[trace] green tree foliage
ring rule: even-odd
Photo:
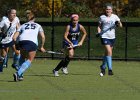
[[[61,17],[68,16],[73,13],[77,13],[82,17],[94,17],[98,16],[102,13],[104,12],[104,7],[105,3],[111,3],[114,7],[114,12],[120,16],[125,16],[140,17],[140,1],[138,0],[54,0],[54,15],[58,17]],[[40,17],[50,17],[52,14],[52,0],[11,0],[0,0],[0,7],[1,5],[0,13],[1,11],[0,16],[2,16],[6,14],[7,9],[12,8],[16,8],[17,10],[18,15],[23,17],[25,9],[31,9],[35,11],[37,16]]]
[[[0,8],[1,6],[0,13],[1,11],[0,16],[6,15],[7,14],[7,10],[11,8],[17,8],[18,4],[18,1],[20,0],[11,0],[13,1],[9,0],[0,0]]]
[[[76,13],[83,17],[88,17],[93,16],[93,15],[90,8],[87,6],[87,0],[66,0],[68,1],[64,3],[64,6],[62,12],[62,16],[68,16],[73,13]]]

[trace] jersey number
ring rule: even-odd
[[[36,28],[36,24],[25,24],[26,26],[25,25],[25,30],[28,29],[35,29]]]

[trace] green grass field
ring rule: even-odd
[[[139,72],[140,68],[140,63],[138,62],[129,62],[117,61],[113,61],[113,64],[114,76],[108,76],[107,73],[104,77],[100,77],[99,74],[100,71],[99,66],[101,63],[101,61],[97,61],[93,60],[89,61],[78,60],[72,61],[71,62],[69,66],[69,75],[64,75],[60,70],[60,77],[54,77],[52,73],[52,70],[57,64],[60,60],[35,59],[33,62],[31,67],[25,72],[24,77],[24,81],[19,82],[15,82],[14,83],[12,74],[16,71],[10,67],[11,63],[11,59],[8,68],[4,68],[4,72],[0,74],[0,100],[139,100],[140,98],[140,76]]]

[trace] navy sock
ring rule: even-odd
[[[70,61],[70,59],[67,55],[64,62],[63,68],[67,67]]]

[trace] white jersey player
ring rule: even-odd
[[[103,62],[101,66],[100,67],[101,71],[100,76],[106,75],[105,74],[106,64],[108,67],[108,75],[113,75],[112,68],[112,53],[113,47],[115,40],[115,29],[111,29],[107,31],[101,35],[101,42],[104,47],[105,51],[104,57],[103,58]],[[106,5],[105,14],[100,16],[99,20],[99,24],[97,29],[98,33],[99,33],[106,30],[112,26],[116,24],[117,21],[118,25],[118,26],[122,27],[122,24],[118,16],[114,14],[113,13],[113,8],[111,4],[108,4]]]
[[[31,63],[33,60],[36,54],[37,49],[38,45],[38,34],[41,38],[41,43],[40,50],[43,52],[45,52],[44,45],[45,41],[45,37],[44,32],[41,26],[38,24],[34,22],[35,18],[34,14],[31,10],[27,10],[26,13],[26,17],[28,21],[28,22],[22,25],[21,26],[18,30],[14,35],[13,39],[15,42],[18,36],[19,38],[19,43],[21,54],[20,63],[21,61],[19,68],[16,73],[13,74],[14,78],[14,81],[19,81],[23,80],[23,73],[30,67]]]
[[[19,27],[20,26],[20,22],[17,16],[16,15],[16,11],[15,9],[12,9],[8,10],[7,14],[8,15],[3,17],[1,22],[0,23],[0,30],[2,31],[1,36],[2,34],[2,38],[0,42],[0,47],[2,50],[2,55],[1,55],[3,59],[4,60],[0,62],[3,62],[1,63],[0,64],[1,69],[3,65],[3,67],[7,67],[8,55],[7,56],[9,49],[9,47],[12,47],[13,51],[14,49],[15,55],[14,53],[15,58],[13,64],[18,62],[17,59],[19,58],[19,52],[20,54],[19,50],[16,50],[15,45],[12,38],[13,38],[13,36],[16,31]],[[18,58],[17,57],[18,55]]]

